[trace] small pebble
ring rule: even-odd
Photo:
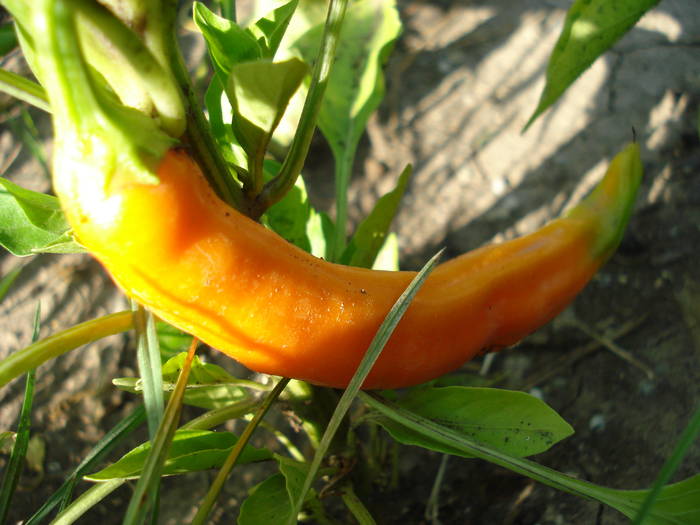
[[[591,417],[589,424],[589,428],[594,431],[601,431],[605,429],[606,423],[605,416],[602,414],[596,414]]]

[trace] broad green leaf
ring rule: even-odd
[[[645,525],[694,525],[700,523],[700,475],[696,475],[685,480],[665,486],[661,489],[654,506],[650,511],[643,523]],[[621,500],[615,507],[627,517],[633,518],[646,498],[649,490],[641,490],[629,491],[615,490],[616,499]]]
[[[156,321],[156,331],[159,343],[159,347],[161,356],[161,361],[165,362],[181,352],[186,352],[192,341],[192,336],[182,331],[163,321]]]
[[[291,98],[297,90],[308,72],[308,66],[296,57],[283,62],[275,62],[265,59],[236,64],[232,67],[225,89],[233,108],[233,129],[236,137],[248,156],[248,168],[253,178],[262,184],[263,162],[273,133],[280,121]]]
[[[234,135],[231,125],[233,114],[230,102],[224,92],[225,76],[219,72],[215,72],[207,89],[204,98],[205,105],[208,113],[208,118],[212,133],[222,155],[229,164],[240,166],[245,164],[245,156],[241,150],[241,154],[237,156],[236,151],[241,149]]]
[[[208,50],[216,71],[226,79],[233,65],[241,62],[255,60],[262,57],[262,52],[255,38],[235,23],[217,15],[200,2],[193,2],[193,19],[195,24],[201,32],[207,44]]]
[[[238,521],[238,525],[257,525],[263,523],[285,523],[290,520],[292,511],[292,501],[297,499],[302,488],[307,470],[306,465],[285,457],[274,455],[279,464],[280,473],[274,475],[259,484],[252,489],[249,496],[242,504]],[[316,498],[315,490],[308,493],[307,498]]]
[[[45,251],[56,251],[56,246],[61,246],[61,253],[83,252],[83,248],[66,236],[70,228],[66,221],[57,198],[52,196],[25,189],[4,178],[0,178],[0,244],[16,256],[26,256]]]
[[[486,445],[515,457],[524,457],[543,452],[559,441],[572,434],[573,430],[557,413],[539,399],[522,392],[476,387],[453,387],[433,388],[417,388],[404,400],[397,403],[404,409],[463,435],[468,439]],[[422,435],[385,418],[381,418],[377,421],[387,429],[397,441],[447,453],[468,457],[472,457],[468,452],[436,442],[428,435]]]
[[[399,264],[399,245],[398,236],[391,232],[387,237],[377,256],[372,265],[372,269],[388,271],[397,271],[400,269]]]
[[[176,431],[162,471],[162,475],[173,475],[219,467],[222,465],[238,438],[230,432],[216,432],[205,430],[190,430],[182,429]],[[150,449],[150,442],[146,442],[129,452],[113,464],[98,472],[84,478],[91,481],[104,481],[116,478],[135,478],[139,476],[146,458]],[[263,449],[258,449],[248,445],[244,449],[239,459],[240,464],[267,460],[272,458],[271,452]]]
[[[538,106],[526,125],[524,131],[533,123],[535,119],[554,103],[565,91],[593,62],[634,26],[641,16],[656,5],[660,0],[576,0],[569,9],[562,32],[553,50],[547,67],[546,82]]]
[[[332,245],[335,233],[335,226],[333,222],[327,214],[323,212],[317,212],[312,207],[306,226],[306,232],[310,245],[310,252],[317,257],[328,259],[330,258]]]
[[[289,520],[291,513],[291,505],[287,493],[285,479],[282,474],[277,473],[252,488],[249,495],[242,503],[237,523],[241,525],[257,525],[265,523],[285,523]]]
[[[380,198],[371,212],[359,225],[340,260],[344,264],[368,268],[372,267],[380,251],[384,245],[392,222],[409,181],[412,169],[410,165],[403,169],[395,188]]]
[[[274,231],[291,243],[306,251],[310,250],[311,246],[307,231],[307,226],[312,210],[308,200],[306,188],[302,177],[298,177],[293,188],[285,194],[283,198],[268,209],[260,220],[265,226]],[[264,163],[265,180],[270,180],[279,172],[280,164],[267,158]]]
[[[298,5],[298,0],[291,0],[291,1],[273,10],[265,16],[259,19],[248,27],[246,29],[258,42],[262,50],[263,57],[272,59],[275,55],[291,19]]]

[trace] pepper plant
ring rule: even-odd
[[[0,491],[1,516],[7,515],[27,441],[34,369],[40,364],[107,335],[134,330],[140,377],[114,378],[115,387],[143,397],[144,405],[116,425],[57,491],[25,522],[38,523],[57,512],[55,523],[72,523],[124,484],[135,481],[124,523],[157,522],[160,477],[219,469],[192,523],[206,523],[221,489],[235,466],[264,461],[276,463],[277,471],[254,488],[240,508],[238,523],[292,523],[305,516],[327,521],[324,496],[332,489],[360,523],[374,522],[356,492],[357,477],[345,465],[374,459],[357,441],[382,427],[394,441],[449,454],[486,460],[560,490],[603,503],[643,523],[695,523],[700,519],[699,476],[665,486],[688,443],[699,433],[696,416],[658,484],[649,490],[614,490],[568,476],[525,458],[547,450],[574,430],[541,400],[521,392],[432,381],[398,392],[361,391],[408,309],[437,264],[437,255],[417,274],[403,274],[402,293],[387,309],[360,362],[347,370],[342,392],[283,377],[255,380],[239,378],[196,356],[199,342],[161,320],[170,320],[191,332],[226,342],[213,312],[191,313],[205,304],[202,295],[184,315],[168,301],[178,285],[160,289],[138,266],[122,273],[114,270],[136,245],[143,260],[155,265],[172,256],[171,250],[196,238],[199,227],[230,223],[231,212],[248,216],[236,225],[256,236],[229,272],[264,271],[268,258],[250,269],[256,243],[267,249],[270,229],[294,246],[266,256],[319,262],[298,255],[297,248],[339,265],[398,270],[397,243],[389,228],[410,178],[410,166],[400,175],[395,189],[380,199],[352,236],[347,237],[347,191],[358,144],[384,90],[382,68],[401,30],[396,5],[390,0],[259,2],[260,15],[247,25],[236,22],[235,3],[222,2],[217,10],[195,1],[191,11],[194,24],[207,43],[211,67],[203,94],[197,91],[177,43],[178,4],[170,0],[38,0],[2,0],[14,19],[15,36],[7,47],[19,45],[38,82],[2,70],[0,82],[5,91],[52,114],[55,139],[54,182],[60,198],[29,191],[2,178],[0,243],[18,258],[42,252],[71,253],[90,248],[133,299],[132,308],[77,325],[19,350],[0,363],[0,385],[28,373],[26,398],[9,468]],[[552,54],[542,98],[527,126],[550,106],[585,69],[657,2],[578,0],[571,7],[561,37]],[[604,223],[613,243],[590,242],[606,258],[622,234],[641,173],[635,144],[614,161],[610,173],[631,173],[631,177],[608,177],[594,194],[594,211],[618,197],[618,185],[626,196],[614,223]],[[310,205],[301,173],[317,127],[329,145],[335,161],[335,219]],[[254,448],[247,443],[269,409],[280,401],[301,417],[309,448],[303,451],[277,430],[279,449]],[[111,449],[145,421],[151,439],[116,459]],[[122,204],[144,203],[143,225],[118,223]],[[138,244],[137,239],[162,219],[161,245]],[[116,255],[95,248],[115,221],[120,235],[108,241]],[[226,421],[248,420],[241,435],[216,429]],[[577,206],[567,217],[576,224],[589,219],[593,210]],[[183,404],[199,408],[201,415],[182,422]],[[238,345],[242,355],[260,343],[252,338]],[[183,222],[177,213],[188,208],[198,211]],[[174,339],[188,351],[166,352]],[[263,354],[258,368],[265,369],[274,356]],[[253,288],[277,273],[249,280]],[[167,193],[183,181],[190,185],[182,192]],[[215,264],[222,264],[227,252],[216,252]],[[274,296],[259,296],[256,301],[278,301]],[[8,288],[14,276],[8,275],[0,290]],[[256,316],[255,327],[266,321]]]

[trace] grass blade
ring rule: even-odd
[[[272,404],[286,387],[290,380],[289,378],[282,378],[271,392],[267,396],[256,412],[254,416],[248,424],[233,448],[209,489],[202,504],[199,508],[192,522],[192,525],[203,525],[214,505],[224,483],[235,465],[240,453],[248,442],[254,431]]]
[[[157,493],[154,489],[159,483],[161,471],[171,442],[178,424],[182,408],[182,403],[188,378],[198,341],[194,339],[190,347],[187,358],[184,363],[179,377],[155,436],[152,440],[151,450],[145,462],[143,472],[137,483],[124,519],[124,525],[134,525],[142,523],[149,510],[147,498],[149,494]]]
[[[23,266],[18,266],[14,268],[6,274],[0,279],[0,301],[2,301],[5,296],[14,282],[22,271]]]
[[[31,427],[31,414],[35,381],[35,371],[31,370],[27,373],[24,398],[20,413],[16,436],[16,440],[11,453],[0,488],[0,523],[5,523],[9,512],[11,501],[19,481],[28,447]],[[33,343],[38,339],[39,329],[40,306],[37,305],[34,322],[34,329],[32,339]]]
[[[290,520],[295,520],[302,507],[306,494],[311,487],[322,460],[336,431],[362,385],[385,345],[422,284],[436,265],[442,253],[442,249],[423,267],[393,306],[380,327],[337,406],[315,453],[301,491],[293,506],[290,516]]]
[[[0,68],[0,91],[4,92],[16,98],[34,106],[47,112],[51,112],[47,97],[43,87],[38,84],[15,73]]]
[[[25,525],[36,525],[44,520],[55,507],[59,505],[59,513],[64,510],[71,498],[74,487],[84,474],[90,471],[125,438],[145,421],[145,410],[142,404],[129,415],[108,431],[92,450],[68,477],[61,486],[39,509],[36,513],[29,518]]]
[[[682,433],[674,450],[663,466],[655,482],[635,517],[633,521],[633,525],[642,525],[650,513],[658,496],[669,481],[681,463],[683,458],[686,454],[693,443],[700,434],[700,406],[698,406],[690,421]]]

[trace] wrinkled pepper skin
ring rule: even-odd
[[[157,168],[158,185],[134,182],[127,169],[116,170],[107,183],[100,169],[63,146],[55,157],[54,184],[78,239],[100,260],[122,290],[163,319],[255,370],[333,387],[346,386],[390,307],[414,277],[414,272],[384,272],[332,264],[304,252],[220,201],[186,152],[170,149]],[[418,384],[450,372],[480,353],[512,345],[553,318],[569,304],[617,247],[627,222],[642,174],[638,145],[630,144],[613,160],[604,178],[592,194],[569,212],[531,234],[507,242],[482,247],[438,266],[425,282],[362,387],[367,389],[394,388]]]

